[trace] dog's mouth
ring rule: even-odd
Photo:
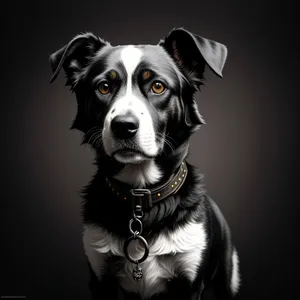
[[[142,151],[131,148],[126,147],[126,148],[119,149],[113,152],[111,156],[115,158],[117,160],[124,163],[139,163],[143,161],[152,159],[155,157],[150,155],[149,155]]]

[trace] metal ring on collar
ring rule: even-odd
[[[123,250],[126,257],[130,262],[137,264],[139,264],[145,261],[147,258],[149,254],[149,247],[147,242],[142,236],[136,235],[137,236],[132,236],[130,237],[125,241],[124,248]],[[143,256],[139,259],[134,259],[128,252],[128,247],[131,241],[136,239],[140,240],[142,243],[145,249],[143,250],[145,251]]]

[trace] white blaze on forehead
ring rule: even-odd
[[[113,118],[119,115],[125,115],[129,113],[133,114],[139,121],[139,127],[137,132],[132,139],[137,149],[145,154],[145,156],[152,157],[156,156],[159,150],[156,140],[156,135],[153,121],[145,100],[141,94],[133,92],[132,81],[133,75],[141,61],[143,54],[142,50],[132,45],[130,45],[123,48],[120,53],[120,61],[123,65],[127,76],[126,89],[124,94],[119,93],[114,100],[105,118],[102,134],[103,145],[106,152],[109,155],[125,147],[113,134],[111,128],[111,122]],[[146,168],[146,177],[139,176],[139,179],[134,182],[141,184],[145,181],[159,180],[160,176],[160,172],[151,166],[151,168]],[[122,156],[122,153],[116,153],[115,158],[124,163],[139,163],[146,158],[137,153],[132,157],[126,157]]]
[[[124,48],[121,52],[121,60],[124,66],[127,73],[127,93],[131,93],[132,91],[132,76],[134,72],[141,60],[142,55],[142,51],[139,49],[131,45],[129,45]]]

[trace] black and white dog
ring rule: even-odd
[[[95,150],[97,171],[91,182],[83,189],[83,220],[84,226],[83,243],[91,274],[90,288],[94,299],[200,299],[203,290],[211,287],[218,299],[233,299],[238,293],[240,283],[238,254],[232,243],[228,226],[219,209],[203,189],[203,177],[197,169],[186,162],[190,136],[204,123],[193,96],[203,83],[206,64],[216,74],[221,77],[227,54],[227,48],[222,44],[193,34],[182,28],[171,30],[167,37],[156,45],[136,45],[114,46],[90,33],[81,34],[72,39],[67,45],[51,55],[50,62],[53,72],[52,83],[63,67],[67,79],[67,83],[76,94],[78,107],[77,115],[71,127],[84,133],[83,143],[89,144]]]

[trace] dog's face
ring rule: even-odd
[[[179,80],[176,67],[163,48],[149,45],[150,46],[122,46],[110,50],[107,56],[104,60],[105,50],[99,52],[97,61],[105,61],[105,66],[95,78],[91,78],[95,83],[96,101],[101,101],[106,107],[106,111],[102,121],[102,139],[105,153],[124,163],[136,163],[153,158],[160,154],[164,146],[166,129],[168,122],[179,119],[181,110],[179,98]]]
[[[119,46],[115,47],[89,33],[75,37],[70,43],[52,55],[50,61],[54,74],[53,81],[63,66],[66,73],[67,82],[76,93],[78,104],[78,112],[72,127],[82,131],[85,135],[85,141],[91,144],[97,151],[102,152],[121,163],[139,163],[145,160],[153,159],[167,152],[166,148],[173,149],[179,132],[185,132],[187,137],[198,128],[203,122],[193,98],[194,93],[202,83],[205,65],[209,66],[217,75],[222,76],[222,71],[228,51],[224,45],[195,35],[183,29],[175,29],[168,36],[157,45]]]

